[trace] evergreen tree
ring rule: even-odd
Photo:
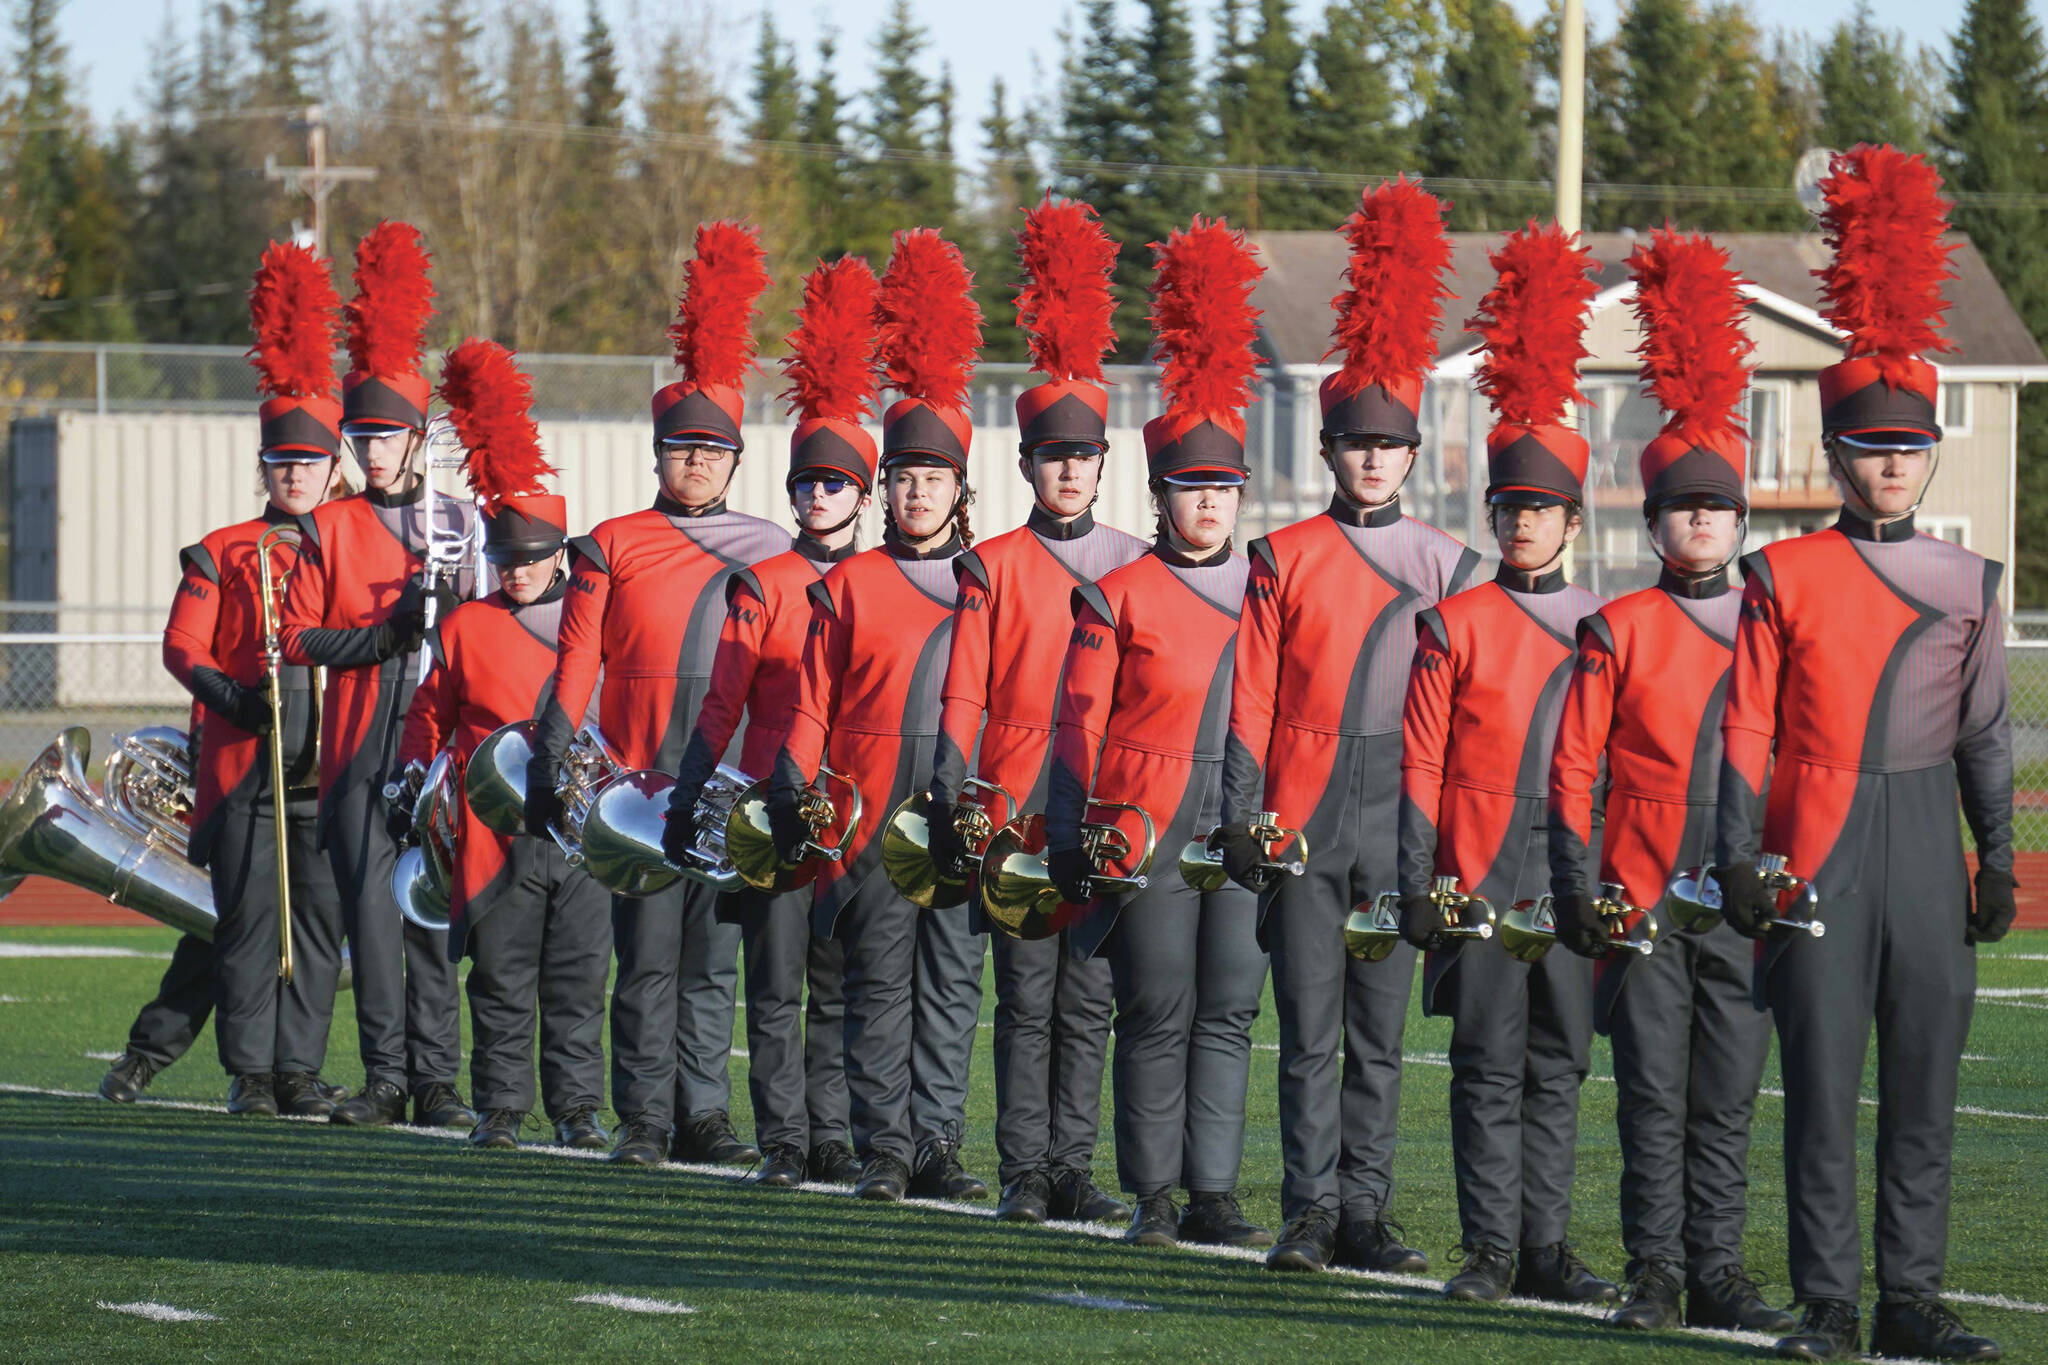
[[[1712,75],[1706,32],[1693,11],[1691,0],[1633,0],[1622,19],[1616,41],[1623,72],[1618,138],[1613,145],[1623,160],[1597,167],[1601,180],[1650,185],[1698,183],[1707,178],[1703,173],[1715,153],[1700,123]],[[1657,223],[1682,217],[1680,200],[1674,196],[1661,196],[1646,202],[1638,200],[1622,209],[1624,219]]]
[[[1407,167],[1406,133],[1396,122],[1394,92],[1385,73],[1391,64],[1379,31],[1380,7],[1371,0],[1332,0],[1325,9],[1322,27],[1309,43],[1316,77],[1305,98],[1299,136],[1305,163],[1324,175],[1373,179]],[[1347,180],[1305,186],[1295,204],[1297,227],[1335,227],[1357,204],[1360,186]]]
[[[763,10],[749,92],[751,114],[746,126],[747,137],[758,141],[788,142],[797,140],[802,98],[798,71],[793,51],[780,40],[769,11]]]
[[[835,72],[836,40],[829,31],[819,39],[817,68],[803,100],[799,128],[800,139],[807,147],[800,169],[806,217],[819,237],[818,253],[828,259],[868,249],[866,241],[855,242],[858,207],[851,158],[846,146],[843,100],[837,88]],[[881,261],[872,260],[879,270]]]
[[[1836,25],[1819,54],[1814,73],[1819,94],[1822,144],[1842,150],[1859,142],[1888,143],[1911,150],[1925,150],[1928,120],[1919,72],[1902,35],[1877,27],[1869,0],[1860,0],[1851,18]]]
[[[1766,51],[1762,35],[1741,0],[1727,0],[1708,11],[1702,26],[1709,78],[1699,112],[1698,132],[1709,153],[1694,184],[1778,189],[1789,185],[1796,160],[1805,147],[1801,129],[1776,122],[1778,70]],[[1803,211],[1787,196],[1770,203],[1732,196],[1688,204],[1680,220],[1710,230],[1797,230],[1804,226]]]
[[[957,213],[950,147],[944,143],[942,90],[920,68],[930,44],[928,33],[916,20],[908,0],[894,0],[874,41],[874,82],[864,96],[869,116],[860,128],[867,157],[858,165],[860,201],[868,221],[860,233],[860,245],[880,266],[894,228],[909,224],[946,228]]]
[[[1028,357],[1024,336],[1015,325],[1015,297],[1018,281],[1015,234],[1022,222],[1022,211],[1039,200],[1036,170],[1029,161],[1029,132],[1026,120],[1009,109],[1006,82],[999,76],[992,82],[990,111],[979,127],[988,159],[975,221],[961,242],[975,273],[975,291],[985,322],[984,360],[1021,361]]]
[[[1300,180],[1285,175],[1268,181],[1258,173],[1264,167],[1293,171],[1307,165],[1301,142],[1304,49],[1293,33],[1288,0],[1259,0],[1249,38],[1227,51],[1218,84],[1219,151],[1226,166],[1244,170],[1225,174],[1225,210],[1235,224],[1248,229],[1295,227],[1305,196]],[[1238,18],[1235,12],[1224,15],[1230,30],[1238,27]]]
[[[625,99],[614,42],[597,0],[588,0],[586,25],[582,39],[582,84],[577,103],[577,121],[585,127],[616,129],[623,126],[622,111]]]
[[[1530,127],[1529,37],[1505,0],[1472,0],[1462,26],[1453,30],[1447,40],[1442,71],[1420,136],[1420,156],[1430,177],[1485,181],[1535,179],[1534,150]],[[1452,201],[1451,222],[1461,229],[1491,230],[1505,227],[1540,209],[1543,194],[1455,184],[1446,191]]]
[[[318,100],[310,81],[328,36],[326,15],[305,0],[245,0],[245,19],[253,64],[251,96],[255,104],[265,107],[287,107],[303,105]]]

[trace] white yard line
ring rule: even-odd
[[[2000,1295],[1985,1295],[1956,1292],[1946,1292],[1945,1297],[1955,1302],[2037,1314],[2048,1314],[2048,1305],[2015,1299]]]
[[[0,959],[62,959],[117,958],[169,960],[172,955],[168,952],[139,950],[109,945],[34,943],[0,940]]]
[[[117,1061],[124,1054],[116,1051],[87,1051],[83,1055],[86,1059],[97,1061]]]
[[[678,1315],[694,1314],[697,1310],[691,1306],[664,1300],[607,1293],[593,1293],[576,1296],[572,1302],[607,1307],[623,1311],[647,1314]]]
[[[213,1322],[219,1320],[215,1315],[200,1311],[180,1309],[166,1304],[147,1301],[124,1303],[115,1303],[102,1300],[96,1302],[96,1306],[103,1310],[140,1317],[150,1321],[167,1323],[180,1322]]]
[[[1118,1298],[1097,1296],[1078,1292],[1065,1293],[1046,1293],[1039,1296],[1043,1300],[1061,1305],[1087,1309],[1121,1311],[1150,1312],[1160,1311],[1157,1306]]]
[[[2048,987],[2026,988],[1993,988],[1979,987],[1976,992],[1978,999],[1995,1000],[2007,1000],[2019,998],[2037,998],[2048,997]]]

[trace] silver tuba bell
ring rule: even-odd
[[[450,925],[453,876],[457,845],[457,792],[452,751],[441,750],[428,767],[413,805],[413,829],[416,842],[400,854],[391,873],[391,891],[403,918],[426,931],[446,931]]]

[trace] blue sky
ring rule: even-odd
[[[933,35],[932,66],[949,61],[960,90],[960,150],[971,154],[993,81],[1000,75],[1014,93],[1031,88],[1033,58],[1042,83],[1056,75],[1059,23],[1071,7],[1055,0],[1017,10],[999,5],[942,0],[913,0],[913,7]],[[169,12],[189,36],[203,7],[200,0],[68,0],[61,16],[65,36],[94,114],[103,119],[135,114],[141,108],[151,45]],[[841,87],[858,88],[865,64],[867,39],[887,7],[887,0],[836,0],[828,7],[811,0],[766,0],[781,31],[798,44],[806,67],[818,35],[828,26],[839,31]],[[1929,3],[1925,0],[1873,0],[1878,22],[1904,31],[1910,39],[1946,50],[1949,31],[1960,21],[1961,3]],[[1764,26],[1801,28],[1817,36],[1853,10],[1853,0],[1750,0]],[[743,0],[718,5],[712,32],[735,78],[733,92],[741,90],[760,5]],[[631,64],[635,35],[645,36],[663,14],[703,13],[703,6],[648,0],[600,0]],[[572,34],[581,32],[585,0],[551,0]],[[1597,29],[1607,31],[1613,24],[1617,0],[1586,0]],[[1297,10],[1318,15],[1323,0],[1296,0]],[[1541,12],[1541,0],[1514,0],[1527,16]],[[1215,7],[1209,0],[1195,0],[1193,7],[1204,19]],[[345,14],[355,7],[343,0],[331,8]]]

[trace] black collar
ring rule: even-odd
[[[938,544],[926,550],[918,550],[907,544],[900,536],[894,526],[885,529],[883,547],[892,557],[908,561],[931,560],[951,557],[960,553],[962,548],[957,526],[952,527],[946,539]]]
[[[1516,569],[1503,561],[1496,573],[1494,581],[1508,591],[1526,594],[1547,594],[1561,591],[1568,585],[1562,564],[1538,575]]]
[[[1661,571],[1657,587],[1676,597],[1698,600],[1704,600],[1722,596],[1731,589],[1726,567],[1706,575],[1687,575],[1674,570],[1667,562]]]
[[[424,497],[426,489],[426,480],[422,476],[413,486],[409,492],[396,495],[380,490],[365,488],[362,495],[373,505],[386,508],[405,506],[418,502]]]
[[[1164,562],[1175,567],[1192,568],[1206,567],[1227,563],[1232,552],[1230,543],[1226,541],[1222,546],[1205,556],[1197,558],[1172,546],[1166,536],[1162,535],[1155,539],[1152,552]]]
[[[534,601],[523,606],[536,606],[554,602],[562,598],[566,593],[570,580],[566,572],[558,569],[546,590]]]
[[[798,534],[794,548],[804,557],[814,563],[831,564],[841,562],[860,552],[856,539],[850,539],[842,546],[833,549],[808,535]]]
[[[272,503],[267,502],[260,518],[264,523],[274,525],[278,524],[297,523],[299,515],[286,512]]]
[[[1080,539],[1090,533],[1095,527],[1091,509],[1085,509],[1070,520],[1063,521],[1034,500],[1027,522],[1029,529],[1043,539],[1055,541],[1068,541]]]
[[[726,499],[722,496],[711,503],[699,508],[687,507],[671,498],[664,492],[658,494],[653,505],[653,509],[670,516],[694,519],[723,513],[726,509]]]
[[[1340,523],[1357,527],[1376,528],[1392,525],[1401,520],[1403,515],[1397,495],[1379,506],[1369,507],[1353,501],[1340,492],[1334,495],[1326,513]]]
[[[1883,524],[1874,523],[1844,506],[1833,529],[1851,538],[1877,543],[1893,543],[1911,539],[1916,534],[1914,514],[1910,514]]]

